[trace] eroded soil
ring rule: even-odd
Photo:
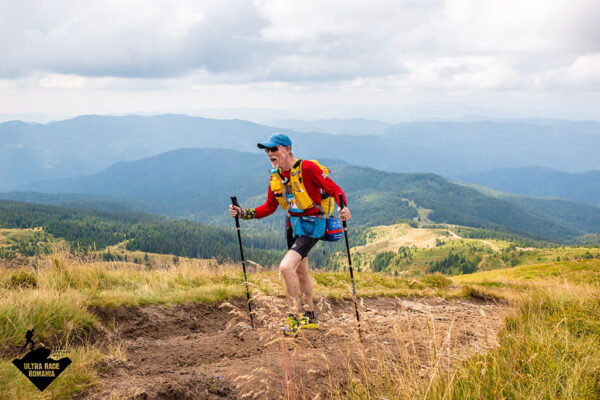
[[[246,302],[238,299],[229,306],[192,304],[169,307],[160,306],[124,307],[114,310],[95,310],[107,328],[99,341],[121,346],[126,358],[114,358],[97,367],[102,371],[100,386],[76,397],[80,399],[230,399],[246,397],[271,398],[312,398],[319,393],[323,395],[335,388],[344,380],[346,368],[361,356],[374,360],[385,355],[406,361],[418,376],[427,378],[434,368],[451,368],[457,362],[497,345],[497,334],[503,323],[506,306],[489,302],[430,298],[418,299],[398,299],[386,298],[364,299],[360,309],[361,321],[361,338],[357,333],[357,325],[353,303],[348,301],[339,302],[323,299],[317,301],[321,325],[319,330],[302,330],[296,339],[284,338],[278,328],[285,313],[283,299],[262,297],[254,302],[256,330],[248,326]]]

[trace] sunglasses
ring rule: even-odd
[[[276,147],[265,147],[265,152],[269,153],[270,152],[277,152],[279,148],[279,146],[274,146]]]

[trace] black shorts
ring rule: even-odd
[[[288,250],[293,250],[300,254],[302,258],[305,258],[313,247],[319,240],[319,239],[306,236],[302,236],[295,238],[293,236],[292,230],[289,226],[286,230],[286,235]]]

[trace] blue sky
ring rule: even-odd
[[[239,1],[84,1],[80,0],[30,1],[0,1],[0,114],[40,113],[60,117],[85,113],[180,112],[200,114],[227,108],[222,116],[236,116],[240,109],[256,108],[282,111],[279,115],[305,118],[358,117],[389,119],[430,118],[477,114],[507,117],[536,116],[600,120],[600,3],[596,0],[501,0],[297,1],[275,0]]]

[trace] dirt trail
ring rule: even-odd
[[[459,240],[463,238],[455,233],[455,232],[448,230],[448,232],[451,236],[454,239]]]
[[[317,393],[329,390],[343,372],[340,366],[348,365],[348,355],[357,349],[353,303],[320,299],[317,303],[322,327],[317,331],[303,330],[296,339],[283,338],[278,329],[278,321],[284,314],[282,299],[263,299],[256,302],[258,329],[251,331],[242,320],[245,303],[239,299],[232,304],[240,310],[229,313],[230,308],[214,305],[197,305],[125,307],[114,310],[96,309],[96,313],[105,324],[117,328],[105,334],[103,339],[121,344],[126,351],[127,360],[116,360],[100,366],[104,372],[99,388],[75,397],[81,399],[127,398],[132,399],[204,399],[241,398],[245,393],[259,394],[259,398],[295,397],[303,395],[311,398]],[[478,301],[434,299],[402,299],[378,298],[364,300],[361,312],[363,341],[367,354],[376,355],[382,345],[392,352],[405,352],[409,349],[423,377],[432,369],[434,348],[440,360],[451,364],[497,345],[497,333],[502,325],[505,306]],[[238,325],[235,321],[236,312],[240,317]]]
[[[501,249],[493,243],[489,241],[485,240],[480,240],[480,242],[484,243],[490,246],[494,252],[499,253],[501,252]]]

